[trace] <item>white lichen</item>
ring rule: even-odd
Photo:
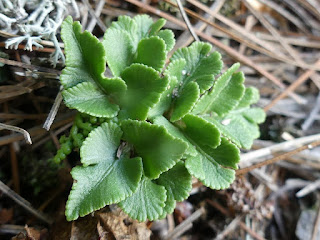
[[[11,0],[13,1],[5,0],[0,0],[0,26],[2,30],[11,34],[16,34],[21,36],[11,38],[6,41],[6,48],[12,48],[17,49],[22,42],[26,42],[24,50],[32,51],[33,46],[37,48],[42,48],[43,46],[39,43],[43,40],[49,40],[54,44],[55,52],[50,57],[50,58],[54,67],[61,58],[64,63],[65,59],[60,47],[56,34],[64,18],[72,12],[74,13],[75,18],[79,18],[79,10],[75,1],[76,0]]]

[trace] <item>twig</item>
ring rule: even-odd
[[[90,14],[96,21],[98,25],[104,33],[107,29],[105,25],[101,20],[95,13],[95,12],[92,8],[88,0],[83,0],[81,1],[85,4],[88,9]]]
[[[0,226],[0,233],[3,234],[12,234],[16,235],[22,232],[23,233],[25,233],[26,232],[24,226],[16,225],[7,224],[3,224],[1,225]]]
[[[12,142],[18,141],[24,138],[20,135],[22,134],[12,134],[6,136],[0,137],[0,146],[5,145]],[[72,121],[73,121],[74,116],[74,112],[73,112],[66,114],[65,118],[57,122],[52,125],[51,129],[54,129],[64,125]],[[27,130],[29,132],[31,136],[35,136],[40,134],[47,133],[45,129],[42,128],[42,126],[38,126]]]
[[[174,239],[180,236],[186,231],[190,228],[190,225],[192,228],[192,222],[193,222],[199,218],[204,212],[204,208],[200,208],[192,214],[185,220],[176,227],[172,232],[168,233],[168,234],[165,238],[166,240],[173,239]]]
[[[171,50],[171,53],[175,52],[179,48],[188,46],[193,40],[193,38],[188,30],[185,30],[179,37],[176,42],[175,46],[174,47],[172,52]],[[214,19],[215,14],[219,12],[225,1],[226,0],[218,0],[213,3],[209,9],[212,11],[212,15],[207,13],[203,16],[210,21],[213,21]],[[207,23],[200,21],[198,21],[194,26],[194,28],[200,31],[204,31],[208,25]]]
[[[320,145],[320,140],[307,145],[301,147],[294,150],[281,155],[277,156],[273,158],[256,164],[249,167],[243,168],[236,171],[236,175],[241,175],[253,170],[254,169],[271,164],[284,159],[304,150],[309,149],[316,147]]]
[[[17,194],[13,191],[5,184],[0,180],[0,190],[18,204],[24,208],[38,218],[45,222],[52,225],[53,221],[50,217],[47,216],[43,213],[39,211],[32,207],[30,203],[19,195]]]
[[[252,160],[256,160],[259,158],[268,156],[280,151],[286,151],[291,148],[295,147],[299,147],[303,145],[320,139],[320,134],[317,134],[308,136],[305,137],[297,138],[293,140],[277,144],[257,150],[249,152],[250,153],[241,154],[240,168],[241,167],[245,167],[251,164]]]
[[[52,73],[56,74],[60,74],[61,72],[57,70],[44,67],[32,65],[16,61],[10,60],[4,58],[0,58],[0,63],[6,64],[9,65],[15,66],[32,70],[36,70],[39,71]]]
[[[195,40],[195,41],[199,41],[199,38],[196,33],[195,33],[187,15],[185,12],[184,8],[180,0],[176,0],[177,3],[181,14],[191,34]]]
[[[18,127],[5,124],[1,123],[0,124],[0,130],[3,129],[9,130],[21,133],[24,136],[25,140],[28,144],[32,144],[32,141],[30,135],[27,131],[23,129]]]
[[[10,152],[11,166],[12,172],[13,184],[15,192],[19,194],[20,192],[20,187],[19,170],[18,163],[14,144],[16,143],[11,143],[10,146]]]
[[[254,238],[258,240],[264,240],[266,239],[260,236],[250,228],[244,223],[241,220],[239,223],[240,227],[246,231],[248,233]]]
[[[62,97],[61,90],[60,90],[57,95],[56,97],[53,105],[45,122],[42,127],[48,131],[49,131],[52,124],[55,118],[59,108],[62,101]]]
[[[311,183],[304,187],[299,191],[296,194],[297,197],[300,198],[305,196],[312,192],[316,191],[315,190],[320,188],[320,179],[314,182],[311,182]]]
[[[100,16],[100,15],[105,3],[105,0],[101,0],[97,3],[95,11],[95,16]],[[96,23],[96,18],[92,18],[89,23],[87,27],[87,30],[91,33],[94,28],[97,22]]]
[[[239,216],[235,218],[234,218],[228,226],[220,233],[219,233],[215,239],[216,240],[222,240],[226,238],[226,236],[227,236],[237,228],[239,223],[240,223],[241,219],[244,216]]]

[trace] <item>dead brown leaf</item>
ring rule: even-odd
[[[108,212],[106,213],[100,213],[99,216],[101,222],[99,223],[98,228],[99,230],[99,225],[104,228],[104,232],[100,229],[99,233],[108,236],[103,239],[129,240],[150,240],[151,230],[147,228],[146,223],[140,223],[137,221],[133,221],[129,219],[126,215],[121,213],[117,214],[117,213]]]

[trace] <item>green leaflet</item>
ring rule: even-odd
[[[157,116],[160,116],[164,114],[170,107],[172,100],[172,92],[177,83],[177,81],[176,77],[171,77],[168,75],[167,75],[163,77],[166,78],[168,78],[169,83],[166,89],[161,95],[159,102],[152,108],[150,110],[148,113],[148,118],[151,119]]]
[[[192,145],[180,130],[171,123],[164,117],[163,116],[159,116],[155,118],[154,117],[153,122],[154,124],[165,127],[169,134],[176,138],[177,138],[181,140],[185,143],[187,144],[187,150],[185,151],[185,155],[188,156],[196,156],[197,154],[196,148]]]
[[[202,96],[198,103],[193,111],[194,114],[214,112],[220,116],[222,116],[237,106],[244,93],[245,88],[243,84],[244,78],[243,74],[239,73],[235,74],[233,73],[239,68],[240,64],[235,64],[217,79],[215,83],[211,92]]]
[[[129,120],[124,120],[126,121],[122,121],[122,128],[124,132],[124,139],[133,145],[138,155],[143,158],[143,163],[144,171],[146,176],[151,179],[155,179],[159,177],[161,173],[165,172],[171,168],[175,165],[177,161],[181,159],[184,153],[188,146],[184,142],[169,135],[165,128],[161,126],[153,125],[149,123],[145,122]]]
[[[202,181],[204,185],[213,189],[223,189],[228,187],[234,181],[235,175],[235,170],[224,168],[229,167],[237,168],[237,164],[240,159],[240,153],[239,149],[224,138],[222,138],[219,146],[213,147],[209,145],[202,139],[198,136],[190,135],[188,135],[190,141],[196,148],[198,152],[196,156],[187,158],[185,162],[187,168],[190,174]],[[197,126],[194,122],[190,121],[186,121],[187,124],[200,128],[201,126]]]
[[[216,190],[228,188],[235,178],[235,171],[230,169],[225,168],[221,166],[216,162],[214,158],[204,153],[195,157],[191,157],[187,159],[185,163],[187,168],[191,175],[199,179],[204,185],[213,189],[218,189]]]
[[[68,107],[76,109],[81,112],[90,114],[94,116],[103,117],[112,117],[116,116],[119,110],[118,106],[110,102],[109,97],[104,93],[106,92],[110,92],[109,88],[115,91],[122,91],[126,88],[125,84],[118,79],[109,79],[104,77],[105,66],[104,57],[105,52],[104,51],[103,46],[98,39],[88,32],[81,33],[81,25],[77,22],[72,23],[72,18],[69,17],[63,22],[61,34],[65,44],[66,62],[66,67],[62,72],[60,79],[65,89],[63,92],[64,101]],[[103,87],[101,89],[97,86]]]
[[[108,204],[116,203],[133,194],[136,190],[139,184],[142,174],[142,163],[141,158],[137,157],[131,159],[124,155],[117,159],[116,154],[122,134],[120,127],[114,123],[104,123],[99,127],[92,131],[84,142],[81,148],[81,161],[84,165],[75,167],[71,172],[72,176],[75,180],[66,205],[66,215],[68,220],[74,220],[91,212],[101,208]]]
[[[192,180],[191,176],[185,167],[185,164],[181,161],[179,161],[175,166],[168,171],[161,174],[159,178],[156,182],[158,182],[156,183],[165,187],[167,191],[167,196],[172,194],[172,198],[177,201],[182,201],[188,197],[190,192],[192,188]]]
[[[201,94],[212,86],[214,80],[214,76],[221,71],[222,67],[221,55],[217,52],[209,54],[211,49],[211,45],[203,42],[194,42],[190,47],[182,48],[177,50],[173,55],[171,61],[178,59],[185,59],[186,65],[183,70],[182,78],[180,79],[177,77],[184,85],[192,81],[196,82],[199,86]]]
[[[177,50],[173,55],[171,59],[172,63],[168,67],[165,73],[174,76],[178,79],[179,84],[175,93],[174,94],[177,98],[174,102],[174,107],[170,121],[176,121],[178,120],[190,112],[195,105],[202,93],[203,93],[211,87],[214,81],[214,75],[218,74],[222,68],[221,55],[217,52],[210,54],[209,53],[211,49],[211,45],[200,42],[195,42],[190,47]]]
[[[103,42],[102,42],[105,50],[107,63],[114,77],[119,77],[123,70],[131,64],[134,58],[135,50],[134,52],[134,47],[129,35],[124,31],[116,29],[109,28],[106,32],[104,36]]]
[[[197,116],[189,114],[183,118],[183,123],[184,121],[185,126],[183,129],[184,133],[188,136],[188,138],[193,140],[197,145],[202,146],[209,146],[213,148],[217,147],[220,143],[220,133],[216,127],[212,124],[201,118]]]
[[[212,116],[205,116],[204,118],[214,124],[219,130],[223,135],[229,139],[238,146],[246,149],[250,149],[253,143],[253,140],[259,137],[260,135],[258,124],[264,122],[266,116],[263,110],[259,108],[249,108],[250,103],[255,103],[258,99],[256,90],[253,88],[248,88],[245,92],[244,96],[240,99],[240,103],[236,109],[231,111],[226,115],[222,117]],[[243,106],[243,108],[239,107]]]
[[[160,115],[169,110],[171,104],[173,99],[178,92],[178,87],[177,89],[178,82],[177,75],[179,78],[178,74],[185,65],[185,61],[184,59],[180,59],[174,61],[170,63],[164,74],[168,79],[169,81],[169,85],[168,85],[166,90],[163,92],[159,101],[150,111],[148,117],[152,119],[153,118]]]
[[[237,104],[237,109],[248,107],[252,104],[254,104],[258,102],[259,98],[259,93],[258,89],[257,89],[253,87],[249,87],[245,89],[245,92],[238,105]]]
[[[229,139],[239,147],[246,149],[250,149],[253,143],[253,140],[259,137],[260,135],[258,124],[264,121],[265,117],[265,112],[261,109],[257,109],[253,112],[248,108],[242,108],[244,109],[236,110],[231,112],[227,115],[223,117],[203,117],[208,121],[212,122],[219,130],[223,135]],[[253,113],[256,117],[254,120],[250,117]]]
[[[150,26],[149,35],[152,36],[158,33],[163,26],[165,25],[166,21],[165,19],[161,18],[159,19]]]
[[[192,188],[192,180],[191,176],[185,167],[185,165],[183,162],[179,161],[175,166],[168,171],[160,175],[159,179],[156,180],[157,184],[164,186],[166,190],[167,198],[164,209],[164,215],[172,213],[175,207],[177,201],[182,201],[188,197],[190,192]]]
[[[182,90],[177,97],[177,99],[175,102],[173,111],[171,116],[170,121],[174,122],[180,119],[190,112],[196,103],[198,99],[200,96],[200,90],[198,84],[194,82],[189,82]]]
[[[128,118],[134,119],[145,120],[147,117],[149,109],[153,107],[160,99],[162,93],[165,91],[168,84],[168,78],[160,78],[159,74],[154,69],[141,64],[132,64],[131,66],[125,69],[121,75],[127,86],[127,90],[121,98],[122,115]]]
[[[103,45],[105,49],[107,63],[111,71],[115,77],[119,77],[126,67],[130,66],[133,62],[137,63],[141,63],[160,71],[161,71],[165,63],[166,57],[166,52],[171,48],[174,43],[174,37],[172,31],[168,30],[160,33],[159,31],[166,22],[164,19],[159,19],[157,22],[153,23],[151,18],[146,15],[138,15],[132,19],[126,16],[120,16],[117,22],[113,22],[109,29],[106,32],[104,36]]]
[[[137,38],[138,38],[140,42],[140,40],[146,37],[148,37],[149,32],[151,27],[153,23],[153,21],[151,17],[143,14],[144,15],[138,15],[133,18],[137,25]]]
[[[163,213],[163,209],[165,206],[166,196],[166,192],[165,187],[158,185],[154,183],[148,178],[144,177],[141,182],[136,192],[129,197],[119,203],[119,205],[122,209],[125,212],[132,218],[142,222],[148,220],[152,221],[158,219]]]
[[[116,29],[127,32],[132,42],[132,46],[136,46],[138,43],[140,39],[138,39],[137,32],[137,25],[135,21],[131,18],[128,16],[123,15],[118,17],[118,21],[114,21],[109,28],[110,29]],[[136,50],[135,48],[134,51]]]
[[[92,83],[101,81],[104,77],[103,74],[105,70],[105,66],[104,55],[105,53],[102,45],[98,39],[90,33],[86,31],[81,34],[81,26],[79,22],[73,22],[70,16],[62,23],[61,36],[65,44],[66,64],[66,68],[64,68],[60,77],[60,80],[65,89],[75,86],[79,83],[86,82],[90,82]]]
[[[165,50],[166,46],[164,40],[158,37],[154,36],[149,38],[143,39],[139,42],[137,50],[137,56],[134,61],[134,62],[139,63],[141,63],[154,68],[155,70],[160,71],[161,71],[164,66],[166,58],[166,52]]]
[[[170,30],[167,29],[159,31],[156,35],[164,40],[166,45],[166,51],[168,52],[172,50],[175,44],[175,42],[174,33]]]
[[[98,89],[94,83],[88,82],[84,82],[77,85],[62,92],[63,97],[66,104],[69,108],[76,109],[81,112],[89,114],[93,116],[100,117],[106,117],[110,118],[116,116],[119,110],[119,106],[111,103],[105,93]]]

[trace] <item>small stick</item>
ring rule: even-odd
[[[299,198],[303,197],[314,191],[319,188],[320,188],[320,180],[316,180],[318,181],[312,182],[306,186],[304,187],[296,193],[296,196]]]
[[[227,236],[237,228],[239,223],[240,223],[241,219],[244,216],[239,216],[235,218],[234,218],[228,226],[220,233],[219,233],[215,239],[216,240],[222,240],[226,238],[226,236]]]
[[[19,67],[29,69],[34,71],[35,70],[39,71],[52,73],[56,74],[60,74],[60,71],[53,69],[48,68],[34,65],[24,63],[12,60],[9,60],[4,58],[0,58],[0,63],[7,64],[5,65],[10,65]]]
[[[24,226],[16,225],[6,224],[2,224],[0,227],[0,233],[3,234],[12,234],[16,235],[22,232],[23,233],[25,233],[26,232]]]
[[[11,143],[10,146],[10,154],[11,164],[13,183],[14,188],[15,192],[19,194],[20,192],[20,186],[19,171],[17,157],[15,150],[14,144],[16,143]]]
[[[48,131],[49,131],[52,124],[54,120],[59,109],[60,105],[62,101],[62,99],[61,88],[56,97],[53,105],[45,122],[42,127]]]
[[[88,9],[90,14],[96,21],[98,25],[104,33],[107,29],[105,25],[101,20],[95,13],[95,12],[92,8],[88,0],[82,0],[82,1]]]
[[[166,240],[178,238],[180,236],[185,232],[192,227],[192,222],[193,222],[199,218],[204,212],[204,208],[202,207],[193,213],[184,221],[177,226],[172,232],[168,233],[168,234],[165,238]]]
[[[254,238],[258,240],[264,240],[266,239],[260,236],[250,228],[244,223],[241,221],[240,220],[239,224],[242,229],[243,229]]]
[[[320,145],[320,140],[307,145],[301,147],[294,150],[281,155],[275,157],[271,159],[267,160],[263,162],[258,163],[249,167],[243,168],[236,171],[236,175],[241,175],[251,171],[254,169],[262,167],[276,162],[284,159],[304,150],[309,149],[316,147]]]
[[[308,136],[305,137],[297,138],[293,140],[284,142],[267,147],[247,153],[241,155],[240,167],[245,167],[249,164],[246,163],[251,161],[259,158],[268,156],[280,151],[285,151],[293,147],[297,147],[317,140],[320,139],[320,134],[317,134]]]
[[[1,123],[0,124],[0,129],[5,129],[21,133],[24,136],[25,140],[28,144],[32,144],[32,141],[30,135],[27,131],[23,129],[18,127],[5,124]]]
[[[19,195],[13,191],[5,184],[0,180],[0,190],[18,204],[34,215],[38,218],[49,224],[53,224],[53,220],[51,218],[47,216],[43,213],[39,211],[32,207],[30,203]]]
[[[97,4],[95,11],[95,15],[98,16],[100,15],[105,3],[105,0],[100,0]],[[87,30],[90,32],[92,32],[97,23],[95,18],[92,18],[89,23],[87,27]]]
[[[191,34],[195,40],[196,41],[200,41],[200,40],[196,33],[195,33],[187,15],[185,12],[184,8],[180,0],[176,0],[180,11],[183,18]]]

